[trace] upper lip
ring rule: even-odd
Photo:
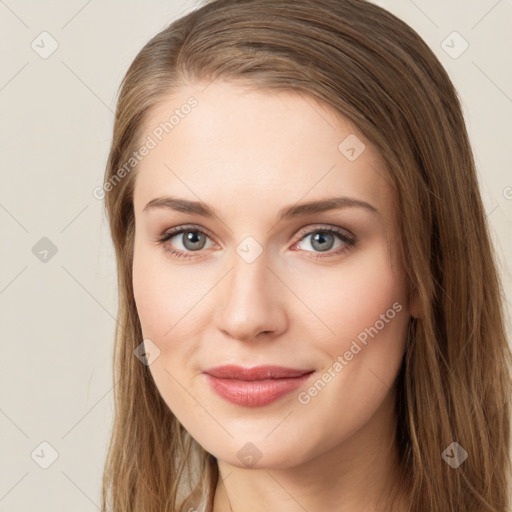
[[[234,379],[246,381],[251,381],[269,379],[289,378],[298,377],[313,371],[312,369],[306,370],[289,368],[272,365],[266,365],[247,368],[234,365],[227,365],[223,366],[219,366],[207,369],[203,372],[215,377],[220,378]]]

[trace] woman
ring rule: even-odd
[[[105,181],[105,201],[118,264],[119,306],[115,353],[116,410],[112,438],[104,475],[103,511],[230,511],[281,510],[506,512],[510,504],[510,353],[505,333],[499,281],[477,182],[474,160],[456,91],[435,55],[412,29],[387,11],[362,0],[215,0],[171,24],[147,43],[130,66],[121,87]]]

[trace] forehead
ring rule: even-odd
[[[137,165],[134,199],[136,211],[140,211],[151,198],[167,194],[205,202],[219,208],[252,208],[255,213],[263,208],[279,210],[282,206],[304,199],[313,200],[335,195],[349,195],[384,208],[391,198],[383,163],[375,149],[350,122],[310,96],[291,91],[265,91],[248,88],[235,83],[215,81],[205,88],[205,84],[192,84],[174,91],[153,110],[145,121],[140,141],[150,141],[151,149]]]

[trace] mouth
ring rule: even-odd
[[[290,393],[304,384],[315,371],[310,369],[302,370],[268,365],[249,368],[230,365],[211,368],[204,372],[211,387],[220,397],[239,406],[256,407],[267,405]]]

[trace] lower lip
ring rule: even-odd
[[[248,407],[257,407],[269,404],[299,388],[314,372],[312,372],[299,377],[289,378],[271,379],[252,381],[243,381],[234,379],[218,378],[206,374],[209,383],[213,389],[223,398],[237,405]]]

